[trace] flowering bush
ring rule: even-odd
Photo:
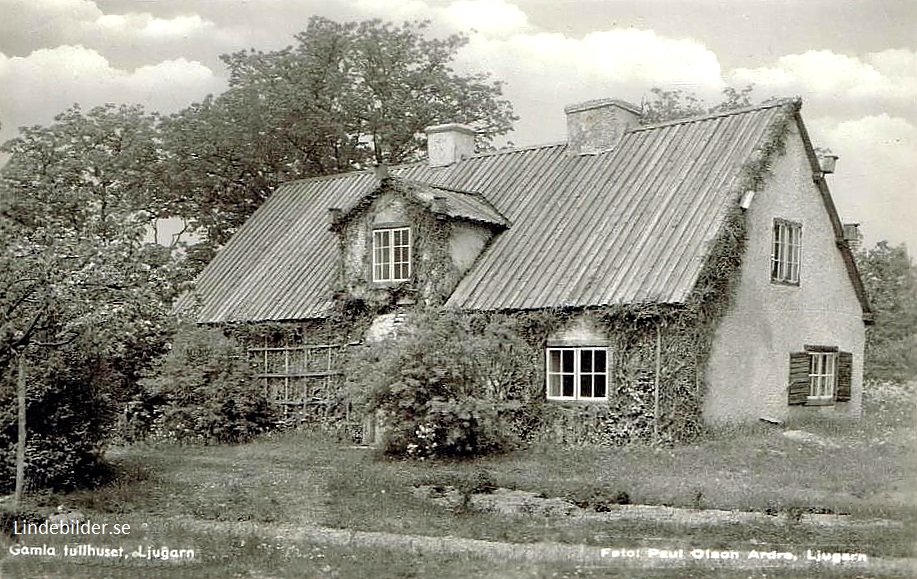
[[[353,393],[356,406],[380,416],[385,425],[384,449],[387,454],[417,458],[472,456],[503,450],[520,438],[533,423],[531,406],[541,403],[540,390],[535,389],[531,361],[533,355],[524,341],[506,328],[490,325],[474,329],[469,321],[452,314],[441,313],[418,316],[408,330],[397,338],[373,345],[356,354],[349,365],[347,381]]]

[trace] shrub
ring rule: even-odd
[[[178,442],[232,443],[244,441],[270,428],[275,423],[275,414],[266,395],[256,382],[244,349],[215,329],[190,327],[182,329],[176,336],[171,351],[162,358],[155,374],[141,382],[144,389],[143,395],[132,402],[124,431],[135,437],[141,437],[145,434]]]
[[[399,337],[372,345],[354,355],[348,365],[347,381],[353,392],[356,405],[367,412],[379,414],[386,426],[384,450],[387,454],[417,458],[475,456],[504,450],[523,437],[536,421],[534,407],[542,402],[534,389],[531,360],[535,357],[527,345],[507,327],[493,323],[474,329],[469,320],[451,312],[417,315]]]
[[[104,476],[105,470],[102,459],[105,444],[116,414],[114,396],[124,377],[103,357],[95,354],[84,341],[78,340],[64,346],[40,350],[41,355],[30,355],[27,360],[27,413],[26,477],[28,489],[53,489],[66,490],[94,485]],[[3,473],[0,483],[0,492],[9,492],[15,485],[16,451],[18,437],[17,396],[17,363],[6,367],[0,377],[0,423],[0,463]]]

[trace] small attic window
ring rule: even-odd
[[[409,280],[411,276],[411,232],[409,227],[400,227],[396,228],[382,228],[373,230],[373,282],[396,282]]]

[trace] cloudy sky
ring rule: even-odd
[[[255,47],[264,50],[283,48],[314,14],[338,20],[431,20],[433,35],[464,31],[471,40],[459,56],[457,70],[487,72],[506,83],[505,93],[521,118],[511,139],[518,146],[564,139],[564,105],[594,98],[615,97],[639,103],[652,87],[689,89],[715,103],[722,87],[754,84],[756,100],[777,96],[802,96],[804,118],[815,143],[839,154],[838,170],[829,182],[843,221],[860,221],[868,245],[885,238],[894,243],[906,242],[912,255],[917,252],[917,0],[0,0],[0,140],[12,138],[19,126],[50,123],[54,115],[77,101],[85,108],[108,102],[141,103],[151,110],[173,112],[227,86],[219,54]]]

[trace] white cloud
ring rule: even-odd
[[[194,33],[214,27],[212,22],[204,21],[199,15],[193,15],[189,16],[179,16],[172,19],[168,19],[150,18],[142,30],[143,35],[149,37],[184,37]]]
[[[102,13],[94,1],[88,0],[45,0],[41,1],[29,0],[0,0],[0,6],[4,14],[4,24],[2,30],[20,23],[29,23],[48,26],[60,21],[74,21],[98,18]]]
[[[917,81],[917,52],[905,49],[890,49],[879,52],[867,54],[867,60],[887,76],[893,78],[908,78],[910,83]]]
[[[445,18],[449,20],[460,29],[471,30],[490,36],[504,37],[529,28],[528,16],[517,6],[502,0],[460,0],[453,3],[445,9]]]
[[[342,2],[340,6],[334,6],[335,2],[328,3],[331,10],[340,9],[347,12],[349,8],[353,8],[356,13],[363,14],[365,18],[375,17],[394,22],[399,22],[405,20],[410,20],[430,18],[429,14],[430,8],[425,2],[418,0],[357,0],[352,7],[348,6],[346,2]]]
[[[683,85],[698,90],[719,90],[722,86],[721,70],[716,56],[703,46],[692,41],[666,38],[649,31],[634,29],[617,29],[590,33],[582,38],[573,38],[557,33],[519,34],[503,40],[474,36],[470,45],[461,55],[462,62],[470,68],[483,63],[498,76],[505,74],[509,83],[527,77],[538,83],[556,82],[585,87],[595,84],[600,86],[609,82],[622,85],[631,85],[631,97],[642,94],[655,85]],[[542,78],[530,78],[537,74]]]
[[[848,103],[883,102],[895,107],[914,106],[917,101],[917,54],[904,48],[867,54],[862,59],[825,50],[781,56],[773,66],[754,68],[742,68],[732,71],[731,77],[737,86],[753,82],[760,91],[778,94],[800,94],[819,101],[843,101]]]
[[[131,14],[105,14],[92,21],[84,21],[80,25],[87,36],[92,34],[101,32],[110,35],[128,36],[150,40],[173,40],[212,30],[216,27],[213,22],[205,20],[198,15],[178,16],[171,19],[154,18],[150,13],[133,13]]]
[[[0,53],[0,85],[5,87],[0,93],[0,110],[4,139],[11,137],[18,125],[45,124],[50,123],[55,114],[77,102],[85,109],[108,102],[139,103],[152,110],[163,112],[173,111],[203,97],[206,93],[221,90],[224,84],[210,69],[200,63],[183,59],[170,60],[132,70],[123,70],[115,67],[97,51],[80,46],[65,45],[52,49],[37,50],[26,57],[6,57]]]
[[[827,145],[840,157],[836,174],[830,177],[829,184],[843,221],[860,222],[867,246],[885,238],[895,244],[906,242],[912,252],[917,251],[917,192],[917,171],[913,162],[917,157],[917,127],[906,119],[884,114],[849,120],[815,119],[808,123],[816,143]]]
[[[487,70],[496,78],[506,82],[505,94],[514,104],[520,118],[513,140],[518,144],[563,140],[565,129],[564,105],[595,98],[612,97],[639,103],[652,87],[678,87],[706,96],[717,96],[723,85],[721,69],[715,54],[702,45],[690,40],[672,39],[645,30],[631,29],[615,29],[591,33],[580,39],[557,33],[521,33],[502,39],[473,34],[470,44],[460,53],[457,63],[460,69],[471,71]]]
[[[121,14],[108,14],[103,12],[96,3],[88,0],[47,0],[39,2],[32,0],[0,0],[0,12],[4,13],[0,24],[0,38],[7,44],[34,49],[44,46],[64,44],[78,44],[99,48],[105,43],[117,43],[120,47],[133,46],[135,41],[140,40],[147,42],[169,42],[195,35],[215,33],[216,25],[196,14],[179,15],[172,18],[158,18],[147,12],[133,12]]]

